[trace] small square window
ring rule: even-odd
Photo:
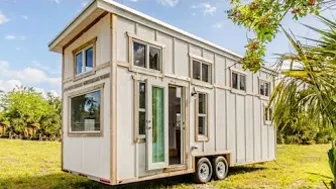
[[[150,47],[149,56],[149,68],[152,69],[160,71],[161,69],[161,57],[160,53],[161,55],[161,50],[157,48],[153,47]]]
[[[209,83],[213,82],[212,81],[211,76],[212,78],[212,72],[211,65],[199,61],[193,60],[193,65],[192,63],[193,69],[192,78],[198,80]]]
[[[270,96],[270,91],[271,93],[270,89],[270,85],[271,86],[270,82],[268,82],[260,80],[259,83],[259,94],[265,96]]]
[[[74,73],[76,76],[84,73],[89,72],[93,70],[95,65],[95,43],[97,39],[96,38],[86,43],[82,46],[77,48],[78,49],[73,50],[74,62],[75,68]]]
[[[230,86],[234,89],[245,91],[246,91],[246,76],[243,74],[238,73],[234,72],[233,71],[231,77],[232,75],[231,81],[232,79],[232,86]]]
[[[141,67],[146,68],[146,45],[141,44],[137,42],[133,42],[134,61],[134,65],[137,66]]]

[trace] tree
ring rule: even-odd
[[[322,22],[330,29],[323,30],[307,26],[308,27],[321,35],[321,39],[310,39],[315,44],[311,45],[302,45],[295,37],[284,30],[283,31],[288,38],[296,53],[289,53],[281,55],[278,64],[278,68],[283,68],[284,63],[289,63],[289,67],[288,70],[282,70],[282,74],[284,77],[276,88],[272,95],[271,103],[275,104],[275,110],[274,121],[277,125],[282,124],[281,111],[283,105],[287,106],[287,109],[299,109],[298,111],[304,113],[309,119],[315,123],[324,125],[324,127],[331,126],[335,133],[336,125],[336,46],[336,22],[334,22],[325,18],[319,17],[321,22]],[[336,177],[336,155],[335,140],[333,138],[332,147],[328,153],[330,166],[334,176],[334,180],[331,185],[335,189]],[[292,103],[294,96],[296,99],[297,103]]]
[[[319,15],[322,10],[335,6],[336,2],[335,0],[253,0],[248,3],[242,3],[246,1],[236,0],[231,0],[232,9],[228,10],[228,18],[232,20],[235,24],[240,25],[253,32],[255,36],[248,40],[248,44],[245,46],[246,50],[244,58],[242,60],[243,67],[255,72],[259,70],[263,64],[263,60],[266,50],[266,44],[271,42],[279,31],[281,31],[281,23],[286,16],[290,14],[294,20],[307,16],[308,14]]]

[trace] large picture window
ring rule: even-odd
[[[197,104],[196,123],[197,136],[197,140],[206,139],[208,138],[208,95],[205,93],[198,93]]]
[[[193,60],[192,63],[193,73],[192,75],[193,79],[199,80],[204,82],[211,83],[212,81],[212,70],[211,65],[197,60]]]
[[[162,49],[153,45],[142,42],[137,41],[133,41],[133,65],[139,67],[149,69],[151,70],[162,71],[162,64],[161,60],[162,54]]]
[[[73,97],[70,99],[71,103],[71,132],[100,132],[101,126],[101,90],[97,90],[92,92],[77,96]]]
[[[84,44],[73,51],[74,56],[75,68],[75,74],[76,76],[79,75],[92,71],[94,69],[95,59],[95,46],[96,38]]]

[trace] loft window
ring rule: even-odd
[[[236,72],[232,72],[232,82],[231,87],[238,90],[246,91],[246,78],[245,74],[243,74]]]
[[[270,94],[270,89],[271,83],[269,82],[264,81],[260,80],[259,85],[259,94],[264,96],[268,96],[269,98]]]
[[[77,96],[70,98],[71,112],[71,132],[99,132],[101,127],[101,118],[100,120],[101,112],[101,90],[96,91]]]
[[[141,42],[133,41],[133,64],[138,67],[159,71],[163,70],[162,69],[162,64],[161,59],[162,55],[162,49],[158,47],[148,44],[146,44]]]
[[[80,75],[93,70],[95,63],[95,46],[96,38],[92,40],[79,47],[73,51],[75,64],[75,75]]]
[[[212,72],[211,65],[208,64],[200,61],[195,60],[194,59],[192,63],[193,71],[193,76],[192,74],[193,79],[199,80],[205,82],[210,83],[212,82],[211,78],[212,76]]]
[[[203,137],[207,138],[208,136],[208,95],[204,93],[198,93],[197,104],[198,105],[196,118],[197,126],[196,124],[197,130],[197,134],[198,138]]]

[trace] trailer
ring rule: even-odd
[[[62,170],[100,182],[111,185],[117,185],[193,173],[197,183],[205,183],[213,178],[219,180],[227,178],[229,167],[270,161],[275,159],[276,139],[276,131],[271,121],[272,108],[268,106],[271,91],[274,87],[276,72],[265,67],[256,73],[245,71],[240,63],[242,56],[111,0],[94,0],[86,6],[82,12],[53,39],[49,45],[50,51],[62,54],[62,97],[63,101],[62,142]]]

